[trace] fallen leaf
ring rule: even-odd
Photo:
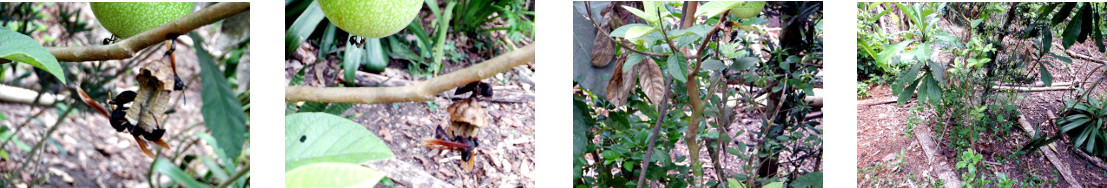
[[[378,131],[378,135],[380,135],[385,142],[392,143],[393,141],[393,137],[391,133],[390,129],[389,129],[385,127],[380,127],[382,128]]]

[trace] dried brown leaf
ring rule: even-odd
[[[659,106],[664,97],[665,91],[663,80],[664,79],[661,71],[658,65],[650,58],[645,58],[642,63],[639,63],[636,67],[639,74],[638,81],[639,79],[639,84],[642,90],[652,102],[655,106]]]
[[[603,31],[597,31],[594,41],[592,52],[592,65],[595,67],[603,67],[608,65],[611,61],[614,56],[615,49],[614,44],[610,37],[605,32],[610,32],[611,28],[609,24],[611,21],[614,14],[608,10],[603,16],[603,20],[599,22],[600,26],[598,29]]]
[[[616,61],[616,66],[610,80],[609,81],[606,90],[606,96],[611,103],[617,106],[621,106],[625,104],[627,98],[635,85],[637,72],[633,69],[627,72],[622,71],[627,58],[628,54],[622,54]]]

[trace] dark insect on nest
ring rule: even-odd
[[[487,83],[477,81],[460,87],[455,91],[455,95],[467,93],[472,93],[469,98],[459,100],[447,107],[447,111],[450,115],[450,126],[447,131],[441,127],[436,127],[434,139],[428,139],[424,141],[424,146],[434,149],[459,151],[461,152],[462,166],[465,171],[472,171],[474,164],[473,156],[476,152],[476,149],[479,145],[478,135],[479,129],[487,124],[487,115],[478,101],[491,97],[493,93],[491,86]]]

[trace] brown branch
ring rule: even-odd
[[[218,3],[173,21],[131,37],[114,44],[108,45],[85,46],[75,47],[49,47],[45,48],[59,61],[76,62],[121,59],[131,58],[142,49],[156,44],[166,40],[168,35],[174,34],[183,35],[202,26],[208,25],[223,19],[248,10],[251,3],[241,2],[228,2],[226,3]]]
[[[534,60],[535,54],[535,44],[530,45],[472,66],[411,85],[391,87],[324,87],[290,86],[286,88],[285,100],[292,102],[305,101],[335,103],[367,103],[365,104],[404,102],[417,102],[431,100],[438,93],[476,81],[493,76],[494,74],[506,71],[516,66],[522,65]]]

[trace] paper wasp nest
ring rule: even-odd
[[[455,135],[459,134],[464,137],[476,137],[476,134],[479,129],[487,124],[487,116],[485,110],[483,109],[478,101],[471,98],[467,98],[456,102],[447,107],[447,111],[450,115],[451,133]]]
[[[139,87],[136,98],[128,111],[126,115],[127,119],[143,129],[148,131],[153,130],[165,120],[164,116],[173,87],[172,69],[164,62],[159,63],[148,63],[147,66],[140,69],[140,73],[136,77]]]

